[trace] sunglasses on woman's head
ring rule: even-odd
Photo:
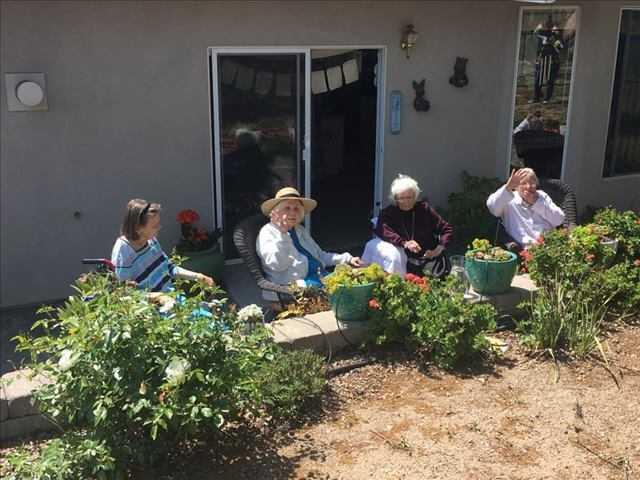
[[[140,212],[138,216],[138,223],[141,223],[144,217],[149,211],[151,204],[152,203],[147,202],[147,203],[143,209]]]

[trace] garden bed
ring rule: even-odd
[[[387,349],[376,353],[379,362],[331,379],[319,413],[302,427],[274,431],[264,428],[233,432],[223,447],[196,446],[191,456],[171,460],[171,468],[161,467],[163,478],[223,479],[288,478],[339,479],[392,478],[414,479],[431,478],[447,479],[472,478],[482,479],[577,478],[614,479],[634,478],[640,471],[640,433],[637,428],[638,405],[637,394],[640,387],[640,325],[625,325],[613,332],[605,345],[619,388],[610,373],[597,361],[560,361],[557,366],[551,360],[527,356],[511,332],[498,336],[508,349],[492,368],[463,368],[454,374],[433,368],[419,368],[403,351]],[[138,473],[134,478],[158,478],[158,472]]]

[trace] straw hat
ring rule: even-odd
[[[303,205],[305,213],[306,214],[310,213],[317,205],[317,201],[307,198],[301,197],[299,193],[295,188],[290,187],[286,187],[279,190],[274,197],[263,202],[261,206],[261,210],[264,215],[269,216],[274,207],[283,201],[290,200],[299,200]]]

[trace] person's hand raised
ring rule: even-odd
[[[529,174],[521,169],[517,170],[513,169],[511,174],[508,180],[507,179],[506,188],[510,191],[515,191],[520,184],[525,178]]]
[[[297,222],[297,218],[295,216],[285,212],[274,209],[270,214],[271,223],[273,223],[281,232],[285,233],[295,226]]]

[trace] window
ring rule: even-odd
[[[614,81],[604,165],[603,176],[608,177],[636,173],[640,173],[640,10],[623,9],[621,19]]]
[[[511,127],[512,143],[510,162],[513,167],[525,166],[533,168],[539,177],[561,178],[565,141],[567,130],[568,107],[570,98],[578,21],[578,9],[574,7],[523,7],[519,33],[519,51],[518,51],[513,123]]]

